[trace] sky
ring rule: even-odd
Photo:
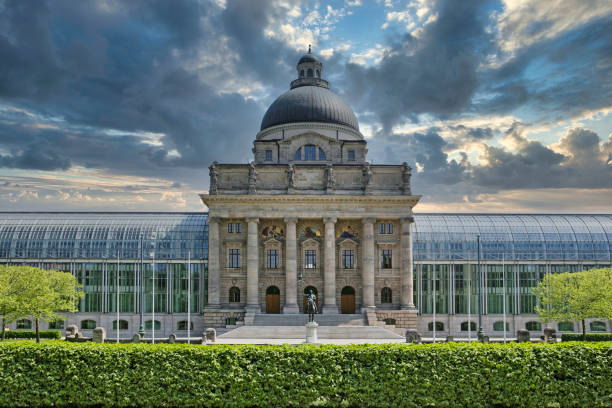
[[[471,212],[612,213],[612,3],[608,0],[461,0],[370,0],[304,1],[276,0],[147,1],[141,0],[0,0],[0,211],[205,211],[198,194],[208,191],[208,166],[214,161],[244,164],[252,160],[252,145],[266,109],[297,76],[295,65],[310,43],[324,65],[324,76],[354,110],[368,144],[368,160],[374,164],[408,162],[413,168],[413,193],[423,195],[414,212]]]

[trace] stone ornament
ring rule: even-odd
[[[530,336],[529,331],[524,329],[521,329],[517,331],[517,340],[519,343],[522,342],[529,342],[530,340]]]
[[[209,165],[210,186],[209,190],[209,194],[217,194],[218,182],[218,176],[219,174],[217,168],[217,161],[214,161],[210,167]]]
[[[106,338],[106,332],[104,328],[102,327],[96,327],[93,331],[93,333],[92,342],[99,343],[104,343],[104,342]]]
[[[369,191],[373,173],[372,172],[370,164],[367,162],[362,166],[363,187],[362,187],[365,192]]]
[[[422,339],[420,333],[419,334],[417,330],[412,329],[408,329],[405,333],[406,343],[420,344],[422,343]]]
[[[249,164],[248,185],[248,194],[252,194],[256,193],[257,173],[254,161]]]
[[[334,189],[336,183],[334,173],[333,166],[330,162],[326,167],[325,173],[326,181],[326,189],[329,193],[329,191]]]
[[[132,343],[140,343],[142,341],[142,337],[139,333],[135,333],[132,338]]]
[[[213,328],[208,328],[204,333],[204,337],[206,342],[208,342],[212,343],[216,342],[216,330]]]
[[[412,169],[406,162],[403,163],[402,176],[402,190],[403,194],[407,194],[410,195],[411,193],[411,183],[410,185],[411,177],[411,173]]]
[[[286,169],[287,185],[289,189],[293,189],[295,186],[295,168],[294,166],[291,162]]]

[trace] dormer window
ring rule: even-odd
[[[303,69],[300,71],[300,78],[303,78],[305,75],[305,73]]]
[[[306,145],[297,149],[294,156],[295,161],[303,160],[308,161],[323,161],[327,160],[325,151],[321,148],[314,145]],[[302,158],[302,149],[304,151],[304,155]],[[317,150],[318,152],[318,159],[317,156]]]
[[[307,73],[307,77],[312,78],[313,76],[313,70],[310,68],[308,68]]]

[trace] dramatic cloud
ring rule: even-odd
[[[503,202],[523,208],[555,208],[549,200],[564,191],[579,191],[606,211],[604,196],[612,197],[612,3],[603,0],[519,1],[451,0],[398,2],[249,0],[215,1],[110,0],[92,2],[0,0],[0,209],[68,209],[201,210],[196,193],[208,189],[207,166],[214,160],[243,163],[252,159],[251,146],[266,108],[295,78],[295,63],[310,42],[325,64],[325,76],[354,109],[368,142],[369,160],[375,163],[410,163],[414,168],[414,190],[423,196],[423,209],[472,209],[503,206]]]

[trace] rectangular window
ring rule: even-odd
[[[342,264],[344,269],[354,269],[354,250],[343,250],[342,253]]]
[[[228,223],[227,227],[228,231],[228,233],[233,233],[233,223]]]
[[[241,233],[241,223],[236,223],[235,226],[235,232],[237,233]]]
[[[348,153],[348,161],[355,161],[355,151],[353,150],[349,150]]]
[[[387,224],[387,232],[385,233],[389,234],[393,234],[393,224],[389,223],[391,224]]]
[[[229,249],[229,253],[228,266],[230,268],[240,268],[240,249]]]
[[[386,224],[382,223],[380,223],[379,226],[379,234],[385,234],[386,232],[386,227],[385,229]]]
[[[266,150],[265,153],[265,160],[268,161],[272,161],[272,150]]]
[[[277,269],[278,267],[278,250],[274,249],[275,250],[268,250],[267,253],[267,262],[266,264],[268,269]]]
[[[316,268],[316,250],[305,250],[304,255],[305,264],[304,262],[304,268],[308,269],[312,269]]]
[[[313,145],[307,145],[304,147],[305,159],[306,160],[316,160],[316,147]]]
[[[386,269],[388,269],[392,268],[392,250],[382,250],[381,253],[381,268]]]

